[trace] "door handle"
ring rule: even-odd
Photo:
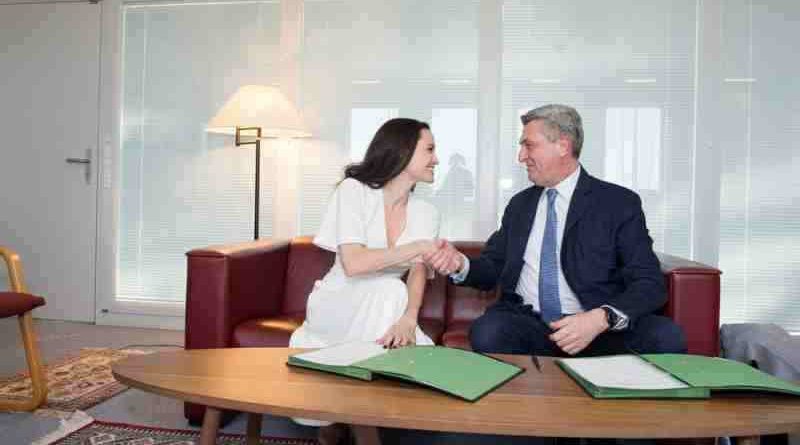
[[[92,149],[88,148],[86,151],[86,158],[76,158],[71,157],[66,159],[67,164],[81,164],[85,166],[85,178],[87,184],[91,184],[91,171],[92,153]]]

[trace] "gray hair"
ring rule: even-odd
[[[579,158],[583,142],[583,135],[582,120],[578,112],[573,108],[569,106],[558,104],[549,104],[531,110],[521,116],[522,125],[525,125],[534,120],[540,120],[544,122],[546,130],[545,135],[550,142],[555,142],[561,136],[565,136],[571,139],[572,143],[572,154],[575,159]]]

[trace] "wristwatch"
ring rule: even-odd
[[[609,326],[608,330],[612,331],[617,330],[617,327],[621,320],[621,318],[614,310],[607,306],[600,306],[605,311],[606,317],[607,322]]]

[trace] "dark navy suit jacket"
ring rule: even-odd
[[[626,314],[632,325],[642,315],[654,312],[666,302],[666,290],[658,259],[652,249],[652,241],[647,230],[639,196],[631,190],[594,178],[582,169],[569,206],[560,252],[560,260],[565,279],[585,309],[590,310],[605,304],[610,305]],[[533,186],[515,195],[506,207],[500,228],[490,237],[478,258],[470,258],[469,273],[462,284],[486,290],[493,289],[500,282],[504,298],[520,299],[514,294],[523,264],[523,258],[543,187]]]

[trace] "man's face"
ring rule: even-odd
[[[520,146],[517,160],[526,167],[529,180],[542,187],[551,187],[559,183],[565,176],[565,165],[571,156],[569,140],[565,137],[559,137],[552,143],[547,137],[545,124],[540,120],[534,120],[525,125],[519,142]]]

